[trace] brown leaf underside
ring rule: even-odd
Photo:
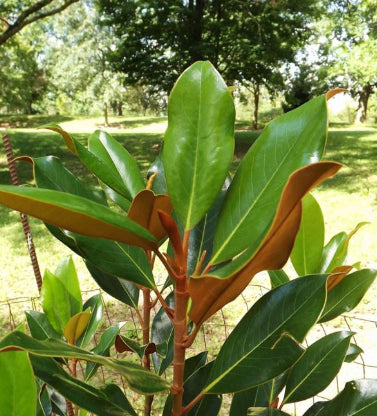
[[[282,268],[288,259],[301,222],[301,199],[315,186],[334,174],[340,169],[341,165],[335,162],[318,162],[299,169],[291,175],[284,189],[273,223],[260,248],[246,266],[235,274],[226,279],[219,279],[208,276],[197,278],[189,278],[189,290],[192,301],[192,307],[189,315],[193,322],[198,326],[224,306],[233,300],[244,290],[256,273],[265,270],[274,270]]]

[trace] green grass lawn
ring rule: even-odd
[[[373,127],[356,127],[338,126],[330,130],[326,158],[342,162],[344,166],[338,175],[321,186],[314,192],[322,206],[327,226],[327,239],[339,231],[351,231],[358,222],[369,221],[370,225],[363,228],[351,241],[350,258],[352,262],[361,261],[364,266],[377,266],[377,175],[374,162],[377,158],[377,129]],[[0,301],[21,296],[36,296],[37,292],[18,214],[0,206],[0,276],[1,282]],[[95,181],[88,172],[67,149],[59,135],[41,130],[35,130],[34,126],[48,122],[46,118],[31,117],[11,121],[21,127],[8,129],[15,156],[28,155],[36,157],[52,154],[62,159],[66,166],[89,185],[95,185]],[[146,173],[150,164],[158,154],[166,125],[166,118],[141,117],[127,118],[111,118],[111,126],[107,130],[117,138],[136,158],[143,172]],[[41,269],[49,268],[54,270],[60,259],[69,253],[68,249],[49,235],[40,221],[30,218],[33,234]],[[90,132],[101,126],[102,118],[80,119],[59,118],[51,121],[57,122],[84,142]],[[233,167],[234,171],[244,153],[257,136],[257,132],[247,130],[248,122],[239,122],[236,135],[237,143]],[[26,162],[19,162],[18,169],[21,183],[32,183],[31,167]],[[95,286],[82,263],[77,259],[83,289],[89,289]],[[4,152],[0,150],[0,184],[10,183]],[[365,301],[363,311],[374,312],[375,307],[370,294]]]

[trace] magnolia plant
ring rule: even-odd
[[[1,357],[10,375],[16,366],[9,355],[18,353],[26,374],[32,375],[73,404],[69,414],[86,411],[102,416],[137,415],[124,393],[111,384],[99,387],[66,371],[66,362],[86,361],[119,372],[129,388],[145,396],[144,415],[152,415],[154,394],[165,394],[164,416],[200,415],[213,416],[219,414],[224,393],[232,396],[230,415],[287,415],[285,405],[316,396],[335,378],[344,361],[351,361],[360,352],[350,344],[353,333],[346,331],[334,332],[305,347],[304,341],[310,329],[319,322],[326,322],[355,307],[375,278],[376,271],[368,269],[351,272],[352,267],[344,263],[347,244],[334,243],[339,250],[332,250],[315,236],[316,245],[309,247],[302,227],[308,227],[311,217],[307,194],[312,188],[337,172],[341,164],[322,160],[327,138],[327,100],[342,90],[333,90],[274,120],[267,126],[245,156],[233,178],[228,173],[233,157],[235,109],[231,93],[221,77],[209,62],[196,62],[180,76],[169,97],[168,124],[161,155],[152,166],[146,183],[130,153],[108,134],[100,130],[90,136],[87,147],[56,125],[46,127],[61,135],[68,147],[99,180],[99,188],[91,189],[77,178],[55,157],[21,158],[33,164],[36,187],[0,186],[0,204],[43,220],[51,233],[83,258],[93,277],[103,290],[135,310],[142,329],[140,344],[119,334],[114,342],[118,351],[135,351],[142,363],[107,356],[100,351],[84,349],[79,336],[47,334],[39,339],[19,331],[12,332],[0,342]],[[274,286],[252,306],[218,350],[215,360],[207,361],[207,352],[192,356],[189,352],[203,324],[224,306],[239,296],[257,273],[269,269]],[[362,416],[377,414],[377,380],[361,380],[348,383],[343,391],[331,401],[317,403],[305,412],[306,416],[354,415]],[[299,233],[292,259],[300,276],[290,281],[281,270],[288,259]],[[157,284],[153,270],[158,258],[169,275],[163,285]],[[6,414],[21,416],[34,414],[11,409],[8,401]],[[31,387],[30,400],[37,395],[37,388]],[[19,391],[11,382],[8,387],[13,393]],[[157,303],[161,309],[154,315],[152,311]]]

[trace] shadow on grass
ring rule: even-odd
[[[335,188],[341,191],[348,192],[367,192],[372,186],[375,187],[376,183],[373,183],[373,178],[377,173],[376,167],[377,151],[377,130],[359,130],[343,129],[329,132],[329,136],[327,144],[327,150],[325,156],[326,160],[333,160],[342,163],[344,166],[334,177],[326,181],[321,185],[322,189],[328,189]]]
[[[47,115],[0,115],[0,127],[11,128],[36,128],[43,125],[52,123],[56,124],[68,121],[74,120],[74,117],[65,116],[57,115],[53,116]]]
[[[149,125],[158,123],[163,122],[167,120],[167,117],[136,117],[134,118],[129,118],[122,120],[113,121],[110,125],[110,127],[125,129],[128,129],[140,127],[146,127]]]

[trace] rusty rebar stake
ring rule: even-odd
[[[41,290],[42,282],[42,278],[35,249],[35,248],[27,215],[20,213],[20,216],[29,254],[31,261],[34,274],[39,293]],[[19,185],[19,181],[16,167],[14,162],[14,158],[9,136],[6,134],[2,136],[2,137],[9,170],[11,179],[13,185]]]

